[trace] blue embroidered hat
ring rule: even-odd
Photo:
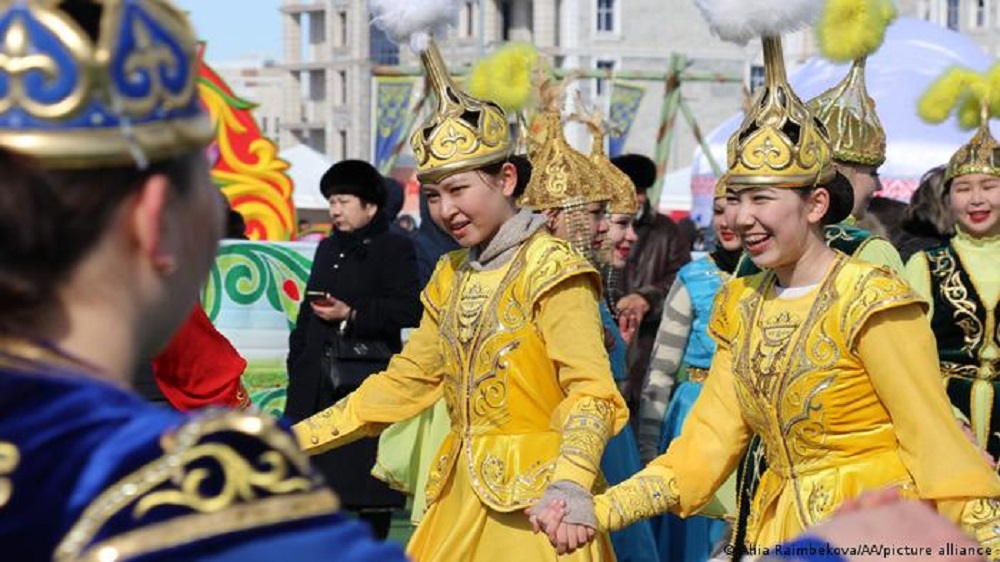
[[[88,168],[129,164],[143,169],[148,163],[197,150],[207,145],[214,135],[208,116],[201,107],[197,86],[199,64],[195,34],[185,15],[166,0],[0,0],[0,147],[35,158],[42,166],[52,168]]]

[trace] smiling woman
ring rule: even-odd
[[[1000,544],[1000,480],[962,433],[941,385],[933,334],[925,318],[923,300],[889,269],[857,260],[827,247],[822,224],[835,219],[834,174],[828,135],[786,83],[780,39],[766,34],[763,39],[767,79],[761,96],[728,145],[727,197],[736,207],[732,226],[755,261],[771,269],[724,284],[715,300],[707,329],[717,346],[706,381],[681,430],[664,452],[635,476],[594,497],[592,517],[598,531],[620,529],[637,520],[668,511],[686,517],[702,510],[734,470],[753,435],[760,436],[768,466],[754,495],[735,551],[765,548],[787,540],[829,517],[845,502],[867,490],[897,485],[906,497],[932,500],[937,509],[995,552]],[[564,547],[568,540],[551,530],[566,517],[558,507],[542,517],[553,541]],[[899,384],[899,372],[906,372],[906,384]]]
[[[941,374],[945,377],[947,392],[953,403],[966,417],[977,442],[994,458],[1000,457],[1000,417],[994,413],[998,405],[995,396],[1000,387],[1000,320],[1000,223],[1000,147],[991,132],[986,117],[990,115],[987,98],[983,99],[978,130],[972,139],[955,153],[944,172],[944,204],[950,209],[956,224],[956,234],[944,245],[914,254],[907,264],[907,280],[929,303],[928,315],[937,338]],[[993,99],[1000,98],[1000,84],[992,84]]]

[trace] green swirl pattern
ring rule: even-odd
[[[265,298],[273,309],[284,314],[289,324],[289,330],[293,327],[301,298],[310,272],[311,260],[288,248],[273,244],[252,242],[222,245],[220,248],[203,295],[203,306],[213,323],[218,317],[223,301],[227,299],[239,305],[251,305]]]

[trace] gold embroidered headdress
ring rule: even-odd
[[[865,82],[866,58],[876,51],[883,42],[886,28],[896,18],[896,10],[891,0],[827,0],[817,31],[821,52],[829,59],[835,62],[853,61],[847,76],[833,87],[809,102],[809,108],[826,127],[830,137],[834,159],[843,162],[879,167],[886,160],[886,135],[876,112],[876,104],[869,94]]]
[[[85,168],[128,165],[145,168],[149,163],[201,149],[215,136],[197,93],[199,65],[195,35],[186,17],[167,0],[124,0],[97,2],[59,2],[55,0],[3,2],[0,8],[0,44],[4,53],[0,60],[0,147],[30,156],[47,168]],[[100,13],[100,21],[92,21],[94,12]]]
[[[967,128],[976,128],[976,134],[951,157],[943,181],[948,182],[959,176],[978,173],[1000,177],[1000,146],[990,131],[989,118],[1000,116],[1000,64],[996,64],[986,73],[980,73],[964,68],[952,68],[931,85],[919,101],[918,112],[923,119],[932,123],[942,123],[957,107],[960,126]]]
[[[592,136],[592,144],[589,158],[599,174],[600,183],[609,198],[607,213],[612,214],[624,214],[633,215],[639,211],[635,185],[629,177],[610,161],[604,147],[606,122],[599,109],[595,108],[588,112],[583,111],[584,105],[582,99],[578,99],[577,105],[581,108],[581,113],[571,115],[569,119],[584,123],[587,127]]]
[[[743,44],[757,35],[762,38],[765,73],[765,81],[747,116],[727,144],[728,177],[729,188],[737,190],[755,187],[801,188],[821,185],[834,178],[829,138],[825,129],[813,116],[789,85],[784,64],[780,35],[813,22],[823,4],[817,0],[746,0],[738,5],[724,0],[695,0],[714,32],[725,40]]]
[[[508,120],[503,110],[495,103],[476,99],[458,88],[451,78],[443,59],[432,36],[434,30],[443,26],[454,16],[458,8],[456,0],[372,0],[370,7],[376,24],[391,38],[398,42],[408,42],[412,50],[417,53],[426,72],[429,87],[434,96],[436,105],[430,116],[411,134],[410,143],[416,160],[418,180],[423,183],[438,183],[450,175],[477,169],[503,160],[510,155],[511,143]]]
[[[543,77],[538,73],[538,86],[540,110],[531,121],[527,135],[528,157],[532,165],[532,176],[518,204],[534,210],[556,209],[587,205],[591,203],[608,201],[610,196],[595,179],[600,176],[590,159],[569,145],[564,134],[561,110],[563,98],[570,79],[558,81],[550,77]]]

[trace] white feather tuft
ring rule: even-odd
[[[372,22],[388,35],[390,39],[399,44],[408,43],[413,51],[418,54],[426,49],[431,35],[443,32],[443,28],[453,21],[459,11],[458,0],[370,0],[369,8],[373,16]]]
[[[708,23],[712,32],[724,40],[744,46],[751,39],[762,36],[777,36],[814,24],[823,8],[824,0],[695,0],[695,3]]]

